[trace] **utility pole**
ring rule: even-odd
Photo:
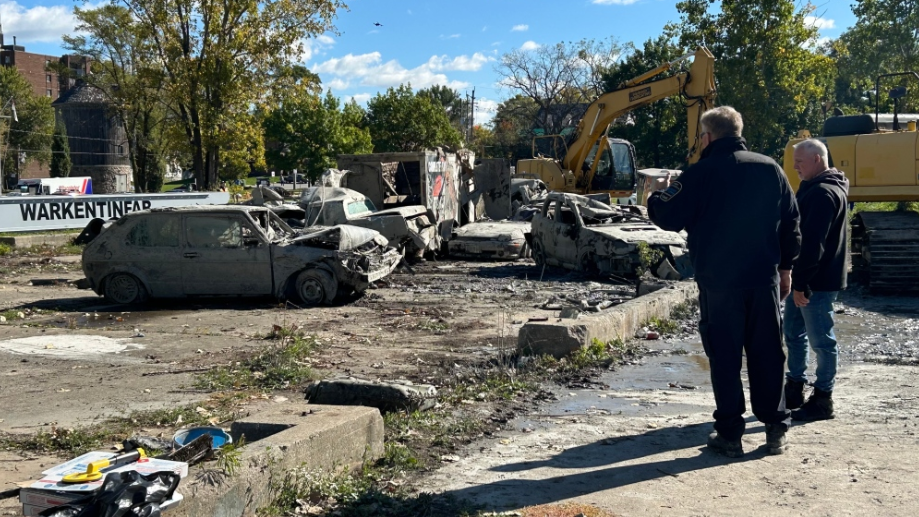
[[[475,86],[472,92],[472,98],[470,108],[470,131],[469,142],[472,143],[474,136],[474,131],[475,121],[474,117],[475,111]]]

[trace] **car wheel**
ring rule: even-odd
[[[537,265],[541,266],[546,264],[545,250],[542,242],[538,239],[534,239],[532,243],[532,256],[536,264]]]
[[[310,306],[332,303],[337,294],[337,284],[331,274],[325,270],[317,269],[308,269],[299,274],[296,283],[296,290],[299,298],[305,305]]]
[[[125,273],[117,273],[108,277],[104,283],[104,297],[107,301],[118,304],[132,304],[145,302],[147,298],[147,294],[143,285],[135,276]]]

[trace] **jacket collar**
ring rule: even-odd
[[[724,137],[713,141],[702,151],[701,156],[702,159],[712,156],[715,156],[731,154],[738,151],[746,151],[747,149],[745,140],[741,137]]]

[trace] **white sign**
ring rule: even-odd
[[[120,217],[128,213],[154,208],[199,205],[228,204],[230,195],[225,192],[198,192],[194,193],[128,194],[74,196],[12,196],[0,198],[0,232],[9,232],[66,229],[82,229],[94,218],[110,219]]]

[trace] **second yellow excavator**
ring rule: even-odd
[[[635,148],[628,141],[608,137],[609,126],[618,118],[632,110],[671,96],[679,95],[687,110],[688,124],[688,164],[696,163],[701,153],[699,119],[704,111],[713,107],[715,93],[714,70],[714,57],[706,47],[699,47],[695,53],[685,55],[625,82],[619,89],[603,94],[589,105],[577,128],[574,139],[569,143],[561,134],[534,138],[534,158],[518,160],[516,167],[516,175],[536,177],[545,182],[550,190],[581,194],[596,193],[609,193],[613,199],[627,198],[633,194],[636,184]],[[694,59],[689,69],[663,79],[649,81],[655,76],[673,68],[690,58]],[[554,158],[536,154],[537,139],[548,139],[549,147],[553,149]]]

